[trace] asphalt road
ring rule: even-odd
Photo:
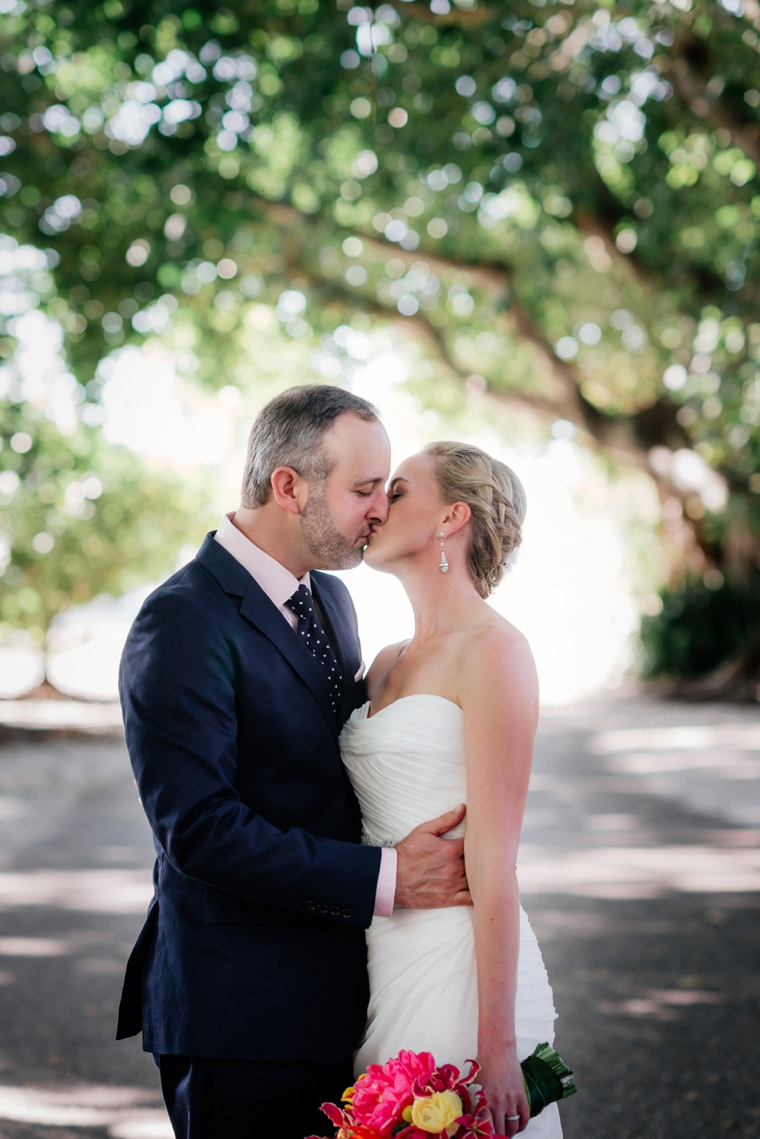
[[[544,951],[558,1010],[557,1047],[576,1072],[581,1092],[562,1108],[566,1139],[692,1139],[729,1132],[760,1137],[760,1101],[756,1073],[760,1065],[760,714],[756,708],[682,705],[632,698],[604,698],[543,715],[519,866],[523,899]],[[150,892],[151,840],[134,791],[121,739],[27,733],[0,737],[0,1139],[171,1139],[153,1063],[136,1040],[116,1043],[112,1036],[122,971]]]

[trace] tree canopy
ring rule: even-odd
[[[320,377],[339,383],[357,347],[351,333],[384,322],[421,349],[409,385],[430,407],[454,408],[470,400],[520,403],[611,456],[647,471],[660,487],[672,589],[685,576],[710,590],[751,587],[757,568],[760,515],[757,426],[760,421],[760,254],[760,4],[755,0],[640,2],[432,0],[353,7],[347,0],[253,0],[228,6],[108,0],[101,4],[3,0],[0,205],[9,270],[0,303],[7,334],[0,348],[11,359],[23,314],[38,308],[62,326],[78,421],[93,430],[101,420],[102,357],[121,345],[159,336],[175,351],[179,370],[210,387],[267,383],[285,352],[294,380]]]

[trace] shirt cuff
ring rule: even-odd
[[[383,847],[381,851],[381,861],[377,884],[374,911],[374,916],[392,917],[395,895],[397,867],[397,851],[393,848]]]

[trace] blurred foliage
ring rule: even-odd
[[[756,577],[748,586],[739,587],[727,582],[710,588],[702,579],[686,578],[676,589],[663,591],[662,610],[658,615],[646,616],[642,619],[641,640],[645,658],[643,673],[646,677],[667,679],[672,681],[693,679],[705,675],[736,655],[746,645],[748,629],[756,628],[760,622],[760,578]]]
[[[368,8],[314,0],[252,0],[223,7],[205,3],[2,0],[1,218],[8,236],[0,254],[12,260],[0,299],[7,335],[0,349],[11,356],[19,322],[37,306],[62,325],[68,365],[77,379],[78,419],[92,427],[101,422],[102,354],[158,336],[175,354],[179,372],[213,388],[267,383],[288,349],[293,378],[344,381],[367,346],[361,333],[393,321],[397,335],[418,345],[409,385],[429,407],[450,411],[470,401],[518,401],[608,454],[648,472],[660,488],[671,579],[718,570],[737,584],[752,577],[760,546],[760,323],[756,301],[760,274],[760,4],[755,0],[635,0],[395,2]],[[43,246],[47,263],[24,270]]]
[[[136,455],[110,447],[97,430],[80,426],[71,434],[63,435],[31,405],[9,404],[4,407],[0,416],[0,433],[4,444],[0,492],[0,568],[3,572],[0,594],[0,629],[26,627],[41,638],[51,617],[68,606],[88,602],[96,593],[109,592],[117,596],[151,578],[159,578],[173,570],[176,551],[189,542],[199,543],[208,522],[201,492],[184,478],[150,474]]]

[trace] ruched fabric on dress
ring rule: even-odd
[[[360,1074],[371,1063],[382,1063],[403,1049],[432,1052],[438,1063],[454,1063],[462,1069],[467,1059],[476,1057],[478,1016],[476,965],[472,911],[464,906],[437,910],[408,910],[397,907],[390,918],[375,917],[367,933],[370,998],[367,1031],[355,1058],[355,1074]],[[418,694],[401,699],[368,718],[369,704],[355,711],[340,735],[341,753],[361,806],[366,844],[393,846],[416,826],[467,801],[462,711],[456,704],[439,696]],[[555,1014],[551,989],[536,938],[521,907],[515,1019],[518,1057],[523,1060],[542,1041],[553,1043]],[[530,1122],[524,1134],[532,1139],[561,1139],[562,1131],[556,1103]],[[464,822],[450,837],[464,833]]]

